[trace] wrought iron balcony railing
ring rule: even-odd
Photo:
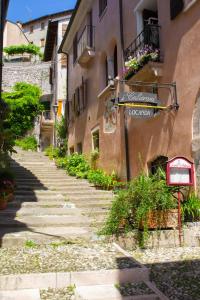
[[[159,37],[160,26],[158,25],[146,25],[143,30],[129,46],[125,51],[124,53],[125,55],[125,61],[129,60],[129,57],[133,57],[137,56],[138,52],[148,46],[149,48],[150,46],[153,50],[158,49],[159,49],[160,46]]]
[[[84,51],[87,50],[92,49],[94,52],[95,48],[95,42],[94,44],[95,38],[95,28],[94,26],[86,25],[78,40],[77,46],[78,58],[80,58]]]

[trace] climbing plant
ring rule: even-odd
[[[12,45],[3,49],[4,53],[8,55],[8,56],[13,55],[20,55],[18,54],[24,55],[25,53],[37,56],[37,55],[42,58],[42,54],[39,47],[33,44],[29,44],[27,45],[21,44],[23,45]]]
[[[11,130],[11,131],[15,137],[21,137],[27,133],[27,131],[32,129],[34,125],[34,121],[35,117],[39,115],[42,110],[42,106],[39,101],[41,95],[41,91],[38,86],[29,84],[24,82],[21,82],[14,85],[12,92],[3,93],[3,98],[5,102],[8,106],[10,111],[7,116],[4,123],[4,128]]]

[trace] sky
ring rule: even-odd
[[[74,8],[75,4],[76,4],[76,0],[10,0],[9,8],[8,12],[7,19],[14,22],[19,21],[24,22],[46,15]]]

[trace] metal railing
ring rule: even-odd
[[[144,29],[129,46],[124,52],[126,62],[129,58],[129,57],[133,57],[137,56],[138,51],[142,50],[143,49],[148,46],[149,48],[150,46],[153,50],[158,49],[159,49],[160,45],[159,36],[160,26],[158,25],[145,25]]]
[[[95,27],[90,25],[86,25],[81,34],[78,40],[77,45],[78,55],[78,59],[81,56],[85,49],[95,49]]]

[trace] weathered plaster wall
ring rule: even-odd
[[[51,92],[49,81],[49,71],[50,63],[33,63],[27,62],[29,63],[23,62],[25,63],[19,62],[21,63],[5,63],[3,67],[3,91],[10,91],[14,85],[15,83],[24,81],[29,83],[31,84],[35,84],[41,87],[43,95],[50,94]]]

